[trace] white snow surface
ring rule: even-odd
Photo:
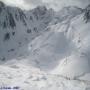
[[[23,64],[20,62],[21,63],[16,64],[18,63],[15,63],[11,65],[3,66],[1,64],[0,69],[0,86],[5,87],[3,86],[12,87],[18,86],[19,88],[19,90],[57,90],[55,89],[60,90],[90,90],[90,82],[82,79],[69,79],[69,78],[58,75],[55,75],[47,73],[44,72],[39,70],[39,69],[31,67],[27,65]]]

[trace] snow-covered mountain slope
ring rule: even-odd
[[[53,12],[50,8],[49,11],[46,7],[42,6],[38,7],[33,10],[29,11],[24,11],[20,9],[19,8],[6,6],[4,3],[0,2],[0,52],[1,50],[0,54],[0,58],[2,61],[6,59],[10,59],[9,60],[13,57],[14,58],[16,58],[17,52],[19,52],[18,49],[22,46],[26,45],[37,36],[41,33],[45,31],[45,29],[49,23],[52,19],[53,15]],[[21,52],[23,52],[22,50]]]
[[[32,10],[28,11],[24,11],[16,7],[13,7],[7,6],[1,2],[0,3],[0,65],[0,85],[3,86],[20,86],[20,90],[51,90],[57,90],[55,89],[62,90],[90,90],[90,40],[89,42],[90,36],[90,29],[89,31],[90,25],[90,5],[83,9],[73,6],[66,7],[61,10],[62,11],[56,12],[51,9],[47,9],[47,8],[43,6],[40,6]]]
[[[88,18],[88,17],[84,15],[86,15],[86,11],[83,11],[83,13],[78,15],[77,16],[73,18],[68,20],[66,19],[58,24],[50,25],[49,29],[51,30],[43,34],[38,37],[30,43],[29,47],[30,51],[29,57],[30,61],[30,63],[34,64],[34,66],[38,67],[42,70],[46,70],[52,73],[57,74],[55,73],[59,74],[72,78],[77,78],[79,77],[90,73],[90,55],[89,57],[90,51],[90,41],[89,43],[90,35],[89,37],[90,32],[89,27],[90,29],[90,23],[86,21],[85,17]],[[35,64],[34,62],[35,60]],[[33,47],[30,47],[31,46]]]

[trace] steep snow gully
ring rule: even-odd
[[[11,87],[18,86],[18,90],[57,90],[90,90],[90,5],[89,5],[84,9],[79,8],[75,6],[70,6],[62,8],[60,11],[56,12],[52,9],[48,9],[44,6],[40,6],[36,8],[29,11],[24,11],[16,7],[12,7],[8,6],[1,2],[0,3],[0,88],[4,89],[6,87]]]

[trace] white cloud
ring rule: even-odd
[[[1,1],[5,2],[6,4],[14,6],[19,6],[17,7],[28,9],[33,8],[39,5],[43,5],[43,4],[49,7],[51,7],[57,10],[60,9],[61,9],[61,7],[72,5],[76,5],[80,7],[84,7],[90,3],[90,0],[0,0]]]
[[[19,7],[23,9],[27,9],[30,8],[30,5],[25,4],[24,0],[0,0],[1,1],[8,5],[13,6]]]

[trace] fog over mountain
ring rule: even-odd
[[[55,9],[55,10],[59,10],[63,7],[67,6],[72,5],[78,6],[84,8],[90,3],[90,0],[18,0],[20,1],[16,0],[0,0],[1,1],[5,2],[7,4],[12,6],[16,6],[24,9],[30,9],[34,8],[39,5],[46,5],[47,7],[51,7]]]

